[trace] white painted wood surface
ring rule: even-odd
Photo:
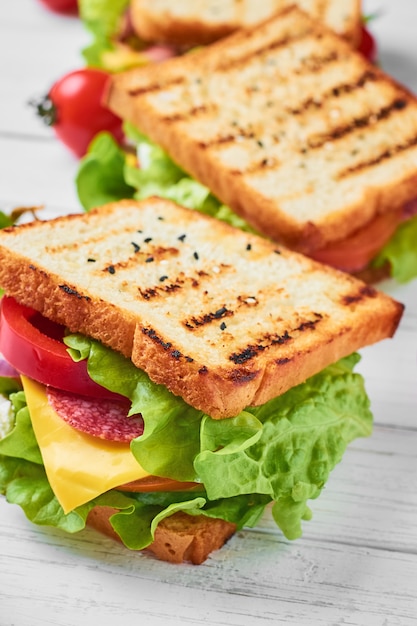
[[[313,520],[305,524],[303,539],[291,543],[283,538],[267,515],[258,529],[240,533],[201,567],[168,565],[143,554],[135,554],[88,530],[73,537],[29,524],[19,508],[9,505],[0,497],[0,626],[68,626],[128,624],[154,626],[175,624],[257,626],[282,623],[297,626],[411,626],[417,624],[417,281],[405,287],[386,282],[380,286],[406,304],[406,313],[395,339],[364,350],[361,365],[374,408],[375,426],[373,437],[353,443],[319,499],[312,502]],[[82,64],[80,50],[89,38],[76,18],[63,18],[47,12],[34,0],[1,0],[0,13],[0,209],[21,205],[45,204],[49,213],[80,210],[73,183],[77,162],[37,120],[27,103],[30,98],[44,93],[58,77]],[[364,12],[382,12],[371,26],[379,39],[381,65],[417,93],[417,0],[366,0]]]

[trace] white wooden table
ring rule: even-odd
[[[296,626],[411,626],[417,624],[417,281],[405,287],[386,282],[380,286],[407,304],[406,313],[395,339],[364,350],[361,368],[366,377],[376,419],[373,437],[353,443],[334,473],[320,499],[311,503],[315,518],[304,526],[304,538],[292,543],[284,539],[267,516],[258,529],[241,532],[201,567],[168,565],[143,554],[130,553],[117,544],[88,530],[73,537],[29,524],[20,509],[0,499],[0,626],[68,626],[128,624],[159,625],[179,624],[242,625],[290,624]],[[47,213],[80,210],[73,181],[78,163],[37,119],[26,101],[47,91],[58,77],[82,64],[80,49],[90,39],[76,18],[63,18],[47,12],[34,0],[2,0],[0,7],[0,209],[21,205],[46,204]],[[417,0],[370,0],[365,3],[365,12],[381,9],[383,13],[373,24],[384,68],[417,92]]]

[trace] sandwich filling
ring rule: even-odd
[[[108,398],[79,396],[78,424],[69,423],[58,399],[51,403],[51,396],[60,397],[58,391],[10,369],[0,379],[1,395],[10,401],[9,409],[0,413],[3,429],[0,445],[0,489],[9,502],[19,504],[32,522],[74,532],[84,529],[88,514],[94,506],[110,506],[118,511],[111,519],[112,525],[128,549],[143,549],[152,542],[157,524],[165,517],[178,511],[220,518],[233,523],[239,528],[256,526],[267,505],[272,505],[272,515],[286,537],[293,540],[302,534],[301,522],[312,517],[307,501],[318,497],[335,465],[339,463],[349,442],[356,438],[370,436],[372,428],[372,418],[362,376],[352,371],[359,359],[358,354],[345,358],[279,397],[259,407],[250,407],[233,418],[215,420],[188,405],[165,388],[150,381],[146,374],[124,357],[96,341],[80,335],[69,335],[64,338],[68,361],[87,363],[88,373],[94,383],[114,395],[115,403],[122,397],[129,400],[130,409],[106,426],[111,440],[102,438],[96,419],[92,429],[91,417]],[[132,426],[129,414],[143,418],[143,432],[127,442],[113,441],[112,437]],[[49,341],[45,323],[39,352],[45,365],[48,355],[43,346]],[[1,350],[14,348],[23,344],[21,336],[17,344],[0,345]],[[36,375],[36,364],[29,362],[24,369]],[[18,307],[29,320],[33,311]],[[6,325],[20,326],[17,313],[15,318]],[[6,324],[3,314],[1,329]]]

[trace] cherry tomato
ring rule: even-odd
[[[57,13],[74,14],[78,13],[78,0],[39,0],[41,4],[42,4],[47,8]]]
[[[62,340],[64,331],[63,327],[48,320],[33,309],[20,304],[13,297],[3,296],[1,303],[0,332],[0,351],[8,362],[20,373],[46,385],[90,397],[118,399],[120,397],[97,384],[88,376],[86,361],[74,362],[68,353],[67,348]]]
[[[397,212],[392,212],[377,217],[372,223],[366,227],[361,229],[344,241],[337,242],[313,253],[309,255],[316,260],[328,265],[349,272],[358,272],[365,268],[383,246],[391,237],[397,228],[401,220],[401,214]]]
[[[57,136],[76,156],[81,157],[86,153],[89,144],[96,134],[101,131],[109,131],[119,143],[123,141],[122,120],[101,104],[109,75],[104,71],[94,68],[84,68],[67,73],[53,85],[47,96],[40,101],[34,103],[38,113],[48,125],[52,126]]]
[[[362,25],[361,30],[361,37],[358,50],[362,53],[362,55],[372,63],[375,63],[377,60],[377,48],[376,41],[374,37],[366,27],[365,25]]]
[[[191,489],[198,486],[198,483],[190,482],[181,482],[168,478],[153,476],[147,476],[147,477],[140,479],[121,485],[116,489],[130,492],[143,493],[161,491],[179,491]]]

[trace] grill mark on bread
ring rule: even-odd
[[[184,359],[191,364],[194,360],[193,358],[187,355],[182,354],[180,350],[176,349],[171,342],[167,342],[162,339],[153,328],[142,327],[141,332],[148,337],[155,343],[161,346],[164,350],[168,352],[172,358],[176,360]]]
[[[342,305],[349,306],[353,304],[356,304],[368,298],[377,298],[378,292],[370,285],[362,285],[358,290],[350,294],[344,295],[342,299]]]
[[[169,276],[165,275],[161,275],[159,278],[159,283],[145,288],[139,286],[137,290],[141,298],[145,300],[150,300],[156,298],[164,299],[171,294],[177,293],[179,291],[189,287],[197,289],[201,284],[194,274],[187,276],[182,272],[173,279],[169,279]],[[205,274],[201,272],[196,273],[199,277]]]
[[[90,297],[82,294],[76,289],[66,284],[60,284],[59,287],[60,289],[70,296],[74,296],[77,299],[83,299],[90,302],[91,298]]]
[[[406,141],[390,146],[390,148],[380,153],[379,155],[372,159],[367,160],[346,168],[338,173],[335,180],[341,180],[366,169],[377,165],[391,158],[396,155],[406,151],[417,145],[417,134]]]
[[[234,352],[229,356],[229,360],[236,364],[243,364],[255,358],[259,353],[264,351],[273,346],[279,345],[283,345],[293,340],[298,333],[302,333],[306,331],[314,331],[318,323],[323,319],[323,315],[319,313],[313,313],[314,317],[313,319],[308,319],[302,322],[297,326],[289,330],[285,330],[282,334],[272,333],[265,333],[262,338],[258,339],[256,343],[252,343],[248,345],[239,352]]]
[[[307,138],[304,146],[298,150],[298,154],[304,154],[309,150],[318,150],[361,129],[367,129],[405,109],[409,103],[405,97],[395,97],[389,104],[366,114],[352,119],[328,133]],[[256,137],[256,133],[249,128],[242,128],[234,135],[229,135],[204,142],[199,142],[200,147],[207,149],[228,143],[238,142],[240,138],[253,139],[259,147],[263,147],[262,141]],[[374,165],[404,149],[415,145],[415,139],[403,145],[399,144],[395,145],[375,159],[349,167],[335,178],[338,179],[364,168]],[[246,175],[266,169],[278,169],[281,164],[280,160],[273,156],[267,156],[254,161],[246,168],[230,170],[235,174]],[[365,77],[353,85],[343,84],[343,93],[350,93],[367,82],[367,77]],[[300,107],[296,111],[287,109],[288,113],[300,115],[313,105],[313,100],[305,101],[306,108],[303,112]],[[269,137],[271,144],[279,144],[280,138],[274,134]],[[298,197],[304,193],[308,193],[308,189],[296,194],[287,195],[285,199]],[[314,106],[319,107],[321,105],[316,102]]]
[[[202,283],[206,279],[210,279],[215,274],[217,278],[221,275],[223,271],[227,271],[231,267],[225,264],[220,264],[213,267],[211,273],[205,270],[197,270],[187,274],[182,271],[176,274],[174,278],[166,274],[161,274],[158,279],[158,283],[144,287],[138,287],[136,293],[144,300],[149,300],[157,298],[164,300],[170,295],[189,288],[202,290]],[[206,296],[208,291],[202,291]],[[128,287],[127,282],[124,287]],[[190,322],[190,327],[194,325]],[[185,323],[186,327],[189,324]]]
[[[290,45],[304,40],[313,33],[313,29],[309,26],[300,32],[294,35],[286,35],[273,42],[260,47],[245,54],[238,55],[235,59],[220,63],[216,67],[216,71],[226,73],[230,71],[246,65],[252,59],[259,59],[271,52],[281,49],[287,48]]]
[[[164,90],[167,87],[178,85],[186,82],[184,77],[174,77],[169,80],[166,80],[162,83],[157,80],[150,84],[145,87],[140,87],[130,88],[127,92],[129,96],[135,97],[159,91],[163,86]]]
[[[185,327],[190,330],[193,330],[200,327],[205,326],[213,322],[226,317],[230,317],[234,315],[234,313],[229,307],[223,306],[213,312],[204,313],[198,316],[192,316],[182,322]]]
[[[272,52],[286,48],[290,45],[304,40],[313,35],[315,39],[321,39],[323,35],[321,31],[316,32],[312,29],[310,24],[306,24],[302,30],[293,35],[286,35],[272,42],[246,53],[237,55],[235,58],[224,61],[215,66],[216,72],[221,73],[227,73],[247,64],[251,60],[258,60]],[[300,67],[294,70],[294,73],[298,75],[308,72],[318,72],[326,64],[338,59],[339,55],[337,50],[331,50],[323,54],[313,54],[303,59]],[[127,94],[132,97],[142,96],[157,92],[161,89],[166,90],[172,87],[187,83],[185,77],[177,76],[173,76],[159,81],[152,82],[145,86],[141,87],[132,87],[127,90]],[[189,115],[191,115],[194,109],[197,114],[200,107],[196,107],[190,110]],[[179,117],[174,117],[175,121],[183,118],[178,113]],[[163,118],[169,120],[170,116]],[[207,69],[210,71],[210,64]]]
[[[301,116],[311,110],[320,109],[326,101],[328,102],[333,98],[338,98],[343,95],[352,93],[364,87],[377,79],[376,73],[366,69],[355,82],[343,82],[332,87],[320,94],[316,94],[305,99],[297,105],[280,108],[279,113],[292,116]],[[407,101],[403,98],[396,97],[391,104],[377,111],[357,119],[327,135],[323,135],[309,143],[310,148],[320,147],[330,140],[343,136],[352,130],[365,127],[374,122],[374,118],[384,119],[395,110],[403,110],[407,105]],[[260,148],[264,147],[262,140],[257,137],[250,125],[244,126],[232,121],[231,126],[236,127],[236,132],[228,131],[215,137],[196,142],[201,149],[207,149],[225,144],[231,144],[242,139],[254,139]],[[268,166],[278,165],[278,160],[271,158],[265,159],[254,165],[253,169]],[[186,121],[187,117],[192,116],[194,112],[191,110],[175,116],[175,121]],[[281,140],[279,134],[273,133],[267,136],[271,145],[278,144]],[[172,121],[174,116],[166,116],[165,120]],[[273,102],[270,102],[272,112]]]
[[[159,297],[163,298],[170,294],[178,291],[182,289],[184,285],[176,283],[170,283],[161,287],[159,286],[149,287],[145,289],[140,287],[138,289],[139,294],[143,300],[150,300]]]
[[[179,249],[172,247],[156,246],[152,246],[145,251],[138,249],[134,254],[123,260],[118,261],[114,261],[110,263],[106,262],[101,266],[95,265],[93,271],[98,274],[105,272],[115,275],[119,270],[127,270],[138,265],[138,258],[144,263],[157,262],[177,256],[180,254]],[[86,262],[93,262],[90,257]],[[94,259],[94,263],[97,263],[97,259]]]
[[[321,148],[327,143],[343,137],[359,129],[366,129],[380,121],[386,119],[392,114],[405,108],[409,104],[405,98],[395,98],[390,104],[383,107],[376,111],[372,111],[367,114],[349,121],[342,126],[335,128],[332,132],[311,138],[307,141],[309,149],[316,149]]]
[[[294,74],[300,76],[315,73],[322,71],[327,64],[338,61],[340,55],[335,51],[331,51],[324,55],[312,55],[304,59],[300,67],[294,68],[292,76],[288,76],[284,75],[280,77],[281,81],[287,83],[291,81]],[[196,106],[195,104],[188,109],[165,115],[161,113],[161,120],[167,123],[171,123],[186,122],[190,119],[195,119],[201,116],[202,118],[216,115],[218,107],[212,102]],[[358,88],[363,87],[366,83],[376,79],[375,73],[366,70],[361,77],[354,83],[342,83],[333,87],[322,94],[321,98],[324,100],[330,97],[353,91]],[[285,107],[283,110],[289,114],[300,115],[310,108],[318,108],[323,102],[318,102],[317,97],[311,98],[311,97],[302,102],[297,108]],[[205,142],[199,142],[202,147],[210,146],[217,141],[221,142],[232,141],[238,135],[232,134]],[[263,91],[265,87],[245,86],[245,91],[249,94],[259,91]],[[170,86],[170,83],[164,83],[161,87],[165,92],[166,87]],[[240,130],[247,136],[244,129]]]
[[[172,122],[177,122],[184,121],[191,117],[196,117],[200,115],[213,115],[217,112],[217,107],[213,103],[209,103],[211,104],[200,105],[192,107],[185,112],[180,112],[164,116],[162,117],[167,123]]]
[[[243,368],[234,368],[228,377],[228,379],[236,385],[244,385],[256,379],[259,374],[259,370],[253,371],[255,370],[247,370]]]

